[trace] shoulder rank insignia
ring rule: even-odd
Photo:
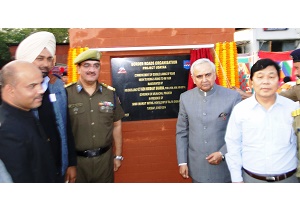
[[[300,109],[295,109],[297,110],[292,111],[292,116],[295,117],[300,115]]]
[[[115,91],[115,88],[104,83],[100,82],[100,84],[110,90]]]
[[[78,82],[73,82],[66,84],[65,87],[66,88],[77,83]]]

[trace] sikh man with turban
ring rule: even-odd
[[[40,121],[51,145],[56,164],[57,169],[56,176],[57,174],[56,182],[75,182],[76,178],[76,168],[77,164],[74,139],[70,123],[70,119],[67,107],[67,93],[64,87],[63,81],[55,76],[49,73],[52,69],[56,61],[55,52],[56,54],[56,41],[55,37],[51,32],[41,31],[32,34],[22,41],[19,45],[16,51],[16,60],[23,60],[34,64],[41,70],[44,79],[42,85],[45,92],[43,96],[42,105],[33,111],[36,116]]]

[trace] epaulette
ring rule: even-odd
[[[297,85],[299,85],[300,83],[300,79],[297,79],[296,84]]]
[[[102,82],[100,82],[100,84],[110,90],[115,91],[115,88],[106,84]]]
[[[292,111],[292,116],[295,117],[300,115],[300,109],[295,109],[297,110]]]
[[[70,83],[65,85],[65,89],[66,88],[77,83],[78,82],[72,82]]]

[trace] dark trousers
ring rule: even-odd
[[[64,179],[65,175],[62,176],[59,172],[56,176],[55,181],[57,183],[64,183],[65,182]]]

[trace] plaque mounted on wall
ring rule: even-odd
[[[153,56],[137,57],[115,58],[111,58],[112,77],[113,85],[116,89],[116,92],[119,97],[125,116],[122,120],[127,121],[145,120],[158,119],[177,118],[179,107],[179,98],[181,93],[187,90],[188,77],[190,66],[190,55],[169,55],[167,56]]]

